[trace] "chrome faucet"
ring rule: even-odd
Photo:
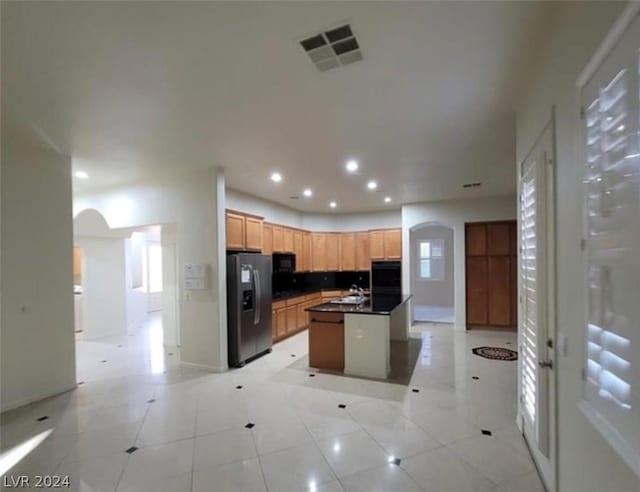
[[[359,298],[363,298],[364,296],[364,290],[356,285],[357,284],[354,284],[350,287],[349,292],[351,294],[356,294]]]

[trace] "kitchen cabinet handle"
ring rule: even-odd
[[[344,324],[344,320],[336,321],[329,321],[317,320],[316,318],[312,318],[311,321],[312,322],[324,323],[329,324]]]

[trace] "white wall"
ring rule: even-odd
[[[142,255],[147,232],[133,232],[128,229],[110,229],[104,217],[96,210],[88,209],[74,217],[74,245],[82,248],[83,260],[82,282],[83,286],[84,339],[100,338],[106,336],[122,334],[143,322],[147,312],[147,293],[142,286],[134,287],[133,276],[133,254]],[[134,263],[141,264],[140,258]],[[137,269],[142,270],[140,264]]]
[[[2,273],[0,331],[1,358],[0,410],[6,410],[74,388],[76,384],[72,266],[72,200],[70,159],[46,147],[29,136],[8,128],[3,113],[2,140],[1,195],[1,246],[0,266]]]
[[[133,243],[140,240],[144,240],[144,235],[141,235],[133,233],[131,238],[124,238],[125,258],[125,280],[126,302],[126,322],[127,330],[130,331],[139,326],[143,323],[147,314],[147,294],[143,287],[133,287],[132,264],[132,251],[137,249],[133,247]]]
[[[226,188],[226,208],[261,216],[268,222],[314,231],[331,232],[344,232],[383,228],[401,228],[402,218],[400,209],[379,212],[367,213],[339,214],[322,214],[301,212],[260,198]]]
[[[178,305],[179,307],[179,291],[177,265],[177,234],[175,225],[163,225],[161,231],[163,281],[162,304],[163,342],[165,346],[180,346],[178,323],[179,317]]]
[[[427,222],[438,224],[453,228],[454,234],[454,321],[457,329],[464,329],[466,316],[465,297],[465,242],[464,223],[469,222],[503,220],[512,220],[516,218],[516,198],[513,196],[478,199],[438,201],[402,206],[403,252],[403,291],[408,294],[411,290],[410,273],[412,259],[416,252],[411,250],[410,243],[410,230],[417,225]]]
[[[558,193],[556,226],[557,248],[557,324],[560,333],[567,337],[567,355],[557,358],[558,482],[560,492],[628,492],[640,490],[640,480],[588,422],[577,407],[581,397],[582,348],[584,344],[583,315],[586,311],[583,281],[584,269],[581,258],[580,243],[582,237],[581,194],[582,190],[581,179],[582,165],[578,151],[578,138],[580,127],[577,82],[578,76],[625,5],[617,2],[569,2],[560,6],[556,22],[557,30],[549,39],[547,48],[539,63],[532,67],[531,85],[521,98],[517,113],[517,162],[521,162],[549,118],[552,104],[556,106],[556,176]]]
[[[83,292],[83,339],[93,339],[124,334],[127,327],[127,294],[125,272],[125,244],[123,238],[102,238],[74,237],[74,244],[82,248],[83,262],[82,280]]]
[[[303,219],[303,228],[311,231],[334,232],[365,231],[370,229],[401,228],[402,220],[401,210],[397,210],[366,213],[340,214],[304,214]]]
[[[292,227],[303,228],[303,213],[284,206],[232,189],[226,188],[225,192],[226,204],[226,208],[261,216],[268,222],[291,226]]]
[[[413,296],[413,305],[454,306],[454,238],[453,229],[447,227],[430,225],[413,230],[410,234],[411,268],[411,292]],[[440,280],[427,280],[419,278],[419,243],[427,239],[442,239],[444,243],[444,278]]]
[[[175,224],[177,233],[178,274],[179,282],[179,321],[182,362],[214,370],[226,370],[226,346],[221,345],[226,338],[226,326],[220,324],[219,288],[216,280],[218,273],[218,250],[217,183],[216,170],[212,168],[176,178],[130,185],[76,197],[74,201],[74,215],[87,208],[96,209],[104,216],[111,228],[136,227],[157,224]],[[182,274],[185,264],[208,264],[211,282],[209,289],[202,291],[183,291],[182,286]]]

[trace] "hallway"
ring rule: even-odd
[[[176,354],[163,353],[157,340],[158,318],[153,318],[132,336],[78,343],[79,375],[85,381],[77,390],[2,415],[3,452],[50,429],[52,433],[11,471],[9,475],[51,473],[70,476],[72,490],[127,491],[211,491],[255,491],[439,491],[488,490],[538,492],[543,491],[522,438],[515,426],[516,362],[490,361],[471,354],[471,348],[485,345],[507,347],[515,345],[515,334],[487,332],[461,333],[445,325],[416,324],[411,336],[422,340],[422,348],[409,386],[308,372],[298,361],[306,356],[307,335],[306,331],[275,346],[273,353],[226,374],[211,374],[178,366]]]
[[[98,339],[84,340],[82,333],[76,335],[76,361],[77,381],[85,383],[114,378],[148,374],[152,375],[163,374],[170,368],[178,368],[180,358],[179,347],[166,350],[163,344],[162,311],[150,312],[143,323],[124,335],[104,337]]]

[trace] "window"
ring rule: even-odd
[[[587,309],[584,327],[585,339],[583,369],[583,400],[580,405],[586,416],[635,471],[640,475],[640,351],[638,347],[640,340],[640,310],[638,306],[638,278],[640,274],[640,214],[640,144],[637,137],[639,116],[638,81],[638,48],[637,35],[640,30],[640,20],[636,20],[622,40],[608,56],[583,90],[582,101],[584,109],[584,187],[585,289]]]
[[[419,278],[423,280],[438,281],[444,280],[444,239],[430,239],[428,240],[420,240],[418,244],[419,271],[418,272]]]

